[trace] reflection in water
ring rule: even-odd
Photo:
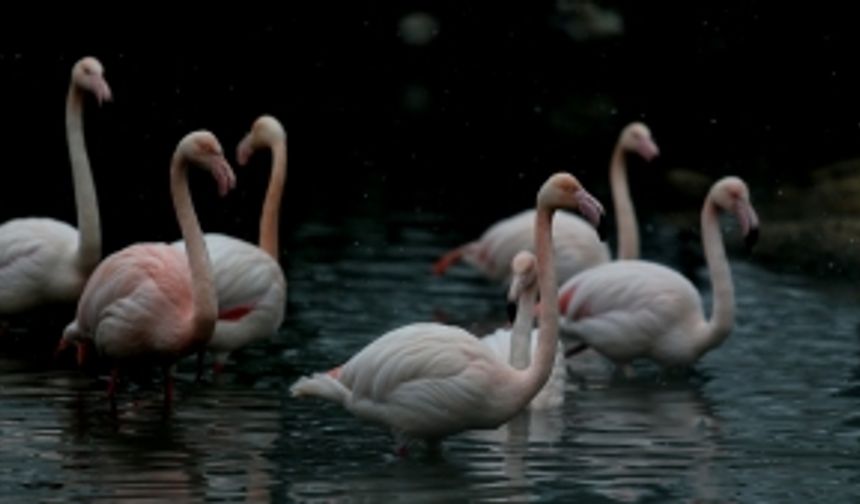
[[[458,435],[445,442],[440,456],[421,453],[405,461],[394,457],[389,433],[324,402],[291,400],[285,390],[299,375],[339,364],[378,335],[401,324],[440,317],[482,335],[505,324],[504,293],[465,268],[452,270],[443,280],[432,277],[430,263],[455,237],[434,234],[441,222],[430,215],[411,220],[391,215],[372,220],[349,218],[335,224],[307,223],[292,233],[288,272],[291,293],[286,326],[272,341],[244,349],[218,381],[194,385],[191,361],[180,368],[177,400],[172,411],[163,412],[158,385],[132,387],[122,395],[117,417],[112,416],[105,395],[105,384],[89,375],[20,358],[0,360],[0,501],[84,502],[141,500],[278,502],[499,501],[632,502],[667,501],[807,502],[817,500],[849,502],[860,498],[860,343],[856,292],[801,277],[777,275],[741,261],[733,263],[738,305],[738,327],[724,345],[704,357],[691,375],[671,376],[640,366],[634,381],[616,378],[598,355],[571,361],[563,408],[525,413],[498,430]]]

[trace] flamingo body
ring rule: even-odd
[[[517,253],[523,250],[534,251],[534,230],[535,210],[530,209],[498,222],[485,231],[479,239],[452,252],[456,257],[449,255],[436,263],[436,272],[442,274],[453,261],[461,258],[493,281],[506,282],[510,279],[510,264]],[[553,222],[553,232],[557,278],[564,280],[583,270],[609,260],[609,252],[605,243],[601,242],[595,229],[581,218],[568,212],[559,211],[555,214]]]
[[[213,336],[207,346],[219,363],[224,363],[230,353],[250,343],[272,336],[283,322],[286,303],[286,281],[278,263],[258,246],[223,234],[208,233],[204,235],[210,256],[218,300],[218,318]],[[173,244],[184,251],[184,241]]]
[[[704,311],[698,291],[687,279],[675,271],[658,264],[646,261],[629,261],[620,260],[590,269],[569,280],[560,290],[562,325],[562,336],[571,335],[592,347],[614,362],[627,363],[638,357],[648,357],[665,367],[688,364],[698,359],[701,349],[696,348],[692,337],[704,319]]]
[[[154,243],[133,245],[111,255],[97,267],[81,297],[75,325],[76,339],[91,339],[99,353],[119,362],[137,360],[161,364],[170,363],[180,357],[188,355],[204,344],[209,337],[205,332],[192,330],[194,313],[192,300],[191,277],[187,256],[175,247]]]
[[[27,310],[44,303],[59,302],[74,302],[80,294],[87,277],[77,266],[77,254],[79,235],[78,230],[66,223],[47,218],[21,218],[9,221],[0,226],[0,298],[0,313],[11,314]]]

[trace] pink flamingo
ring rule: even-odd
[[[87,279],[101,258],[101,242],[98,204],[85,144],[82,116],[85,92],[92,93],[100,104],[111,99],[111,91],[105,79],[102,65],[94,58],[88,57],[80,60],[73,67],[66,109],[66,134],[71,162],[79,231],[66,223],[48,218],[20,218],[9,221],[0,226],[0,314],[18,313],[46,303],[76,301]]]
[[[628,375],[633,372],[628,363],[637,358],[648,358],[665,367],[690,365],[708,351],[718,346],[728,337],[734,326],[734,289],[718,220],[720,210],[735,214],[749,247],[753,245],[758,235],[758,218],[751,204],[747,185],[737,177],[727,177],[715,182],[705,200],[701,215],[701,225],[704,250],[713,288],[713,303],[710,320],[705,319],[701,298],[694,286],[684,277],[675,271],[658,264],[639,260],[616,261],[587,270],[567,281],[560,290],[559,299],[563,333],[577,338],[581,344],[568,353],[591,347],[625,369]]]
[[[443,275],[450,266],[462,259],[493,281],[508,281],[510,273],[509,264],[519,250],[534,250],[533,238],[534,210],[527,210],[498,222],[486,230],[479,239],[461,246],[443,255],[433,266],[435,274]],[[625,259],[638,258],[639,252],[638,228],[628,185],[625,158],[626,152],[636,152],[648,161],[659,155],[659,149],[652,139],[649,129],[642,123],[632,123],[622,130],[612,156],[609,170],[618,230],[619,258]],[[609,251],[594,229],[580,218],[565,212],[558,212],[553,223],[553,233],[555,238],[557,277],[560,283],[583,270],[609,261]]]
[[[215,355],[214,369],[216,373],[221,371],[230,353],[250,343],[273,335],[283,321],[286,302],[286,281],[278,260],[279,255],[278,236],[280,206],[286,175],[286,133],[278,120],[270,116],[262,116],[255,121],[250,132],[243,138],[238,147],[238,163],[245,166],[255,150],[266,147],[272,150],[272,169],[259,227],[259,246],[223,234],[209,233],[204,235],[212,264],[219,308],[214,334],[208,344],[208,350]],[[184,241],[178,241],[175,245],[184,249]]]
[[[529,366],[532,353],[536,351],[538,331],[533,329],[535,310],[538,295],[536,258],[531,252],[522,251],[514,257],[511,265],[512,279],[508,296],[509,301],[517,303],[515,321],[510,329],[499,329],[479,340],[494,351],[499,359],[507,362],[516,369],[524,369]],[[550,376],[547,382],[529,404],[530,409],[544,409],[556,407],[563,403],[566,377],[564,350],[559,343]]]
[[[172,366],[177,360],[196,351],[201,351],[212,335],[217,315],[217,301],[209,257],[188,188],[187,171],[189,164],[197,164],[209,170],[217,182],[220,194],[225,195],[235,184],[235,177],[215,136],[205,130],[186,135],[178,144],[171,163],[170,180],[173,203],[188,253],[166,244],[150,243],[132,245],[107,257],[96,269],[86,285],[79,302],[76,319],[65,328],[63,340],[73,343],[92,342],[100,354],[114,362],[108,394],[114,405],[120,365],[136,361],[163,365],[165,381],[165,400],[169,404],[173,395]]]
[[[603,208],[571,175],[562,173],[551,176],[538,192],[535,232],[539,290],[550,309],[543,310],[535,359],[527,368],[519,370],[502,361],[473,335],[460,328],[434,323],[416,323],[393,330],[376,339],[343,365],[327,372],[299,379],[290,389],[294,397],[315,396],[341,404],[356,416],[386,425],[392,429],[400,444],[399,451],[403,455],[410,440],[423,439],[432,445],[446,436],[469,429],[493,429],[507,421],[528,404],[546,382],[550,374],[557,347],[558,330],[557,293],[552,242],[552,216],[557,208],[577,208],[596,225]]]

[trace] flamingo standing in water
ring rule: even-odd
[[[701,214],[703,246],[713,288],[713,303],[710,320],[706,320],[700,294],[687,279],[673,270],[652,262],[627,260],[610,263],[585,271],[567,281],[560,290],[559,299],[563,334],[575,337],[579,343],[571,352],[591,347],[622,367],[628,375],[632,373],[629,363],[636,358],[648,358],[665,367],[691,365],[705,353],[721,344],[729,335],[734,325],[734,288],[719,225],[719,211],[733,212],[749,247],[753,246],[758,234],[758,219],[750,200],[748,188],[740,178],[727,177],[715,182],[705,200]]]
[[[241,347],[274,334],[283,321],[286,302],[286,280],[278,261],[279,253],[278,239],[280,206],[286,175],[286,133],[278,120],[270,116],[262,116],[255,121],[250,132],[242,139],[237,150],[238,164],[246,165],[254,151],[264,147],[272,150],[272,164],[270,178],[259,226],[259,246],[223,234],[207,233],[205,237],[213,268],[219,311],[214,333],[207,346],[215,358],[214,369],[216,373],[221,371],[230,353]],[[173,244],[184,249],[184,240]]]
[[[114,362],[108,394],[114,405],[120,365],[139,361],[163,365],[165,380],[165,401],[170,404],[173,393],[172,366],[180,358],[203,349],[211,337],[217,316],[217,301],[211,265],[206,246],[189,192],[187,174],[189,163],[208,169],[217,182],[220,194],[225,195],[235,184],[235,177],[215,136],[205,130],[186,135],[179,143],[173,156],[170,171],[171,192],[176,213],[188,254],[168,244],[148,243],[132,245],[107,257],[96,269],[87,283],[79,302],[76,319],[65,328],[63,340],[73,343],[92,342],[99,353]]]
[[[516,302],[516,315],[511,329],[499,329],[479,340],[494,351],[499,359],[507,362],[516,369],[524,369],[529,366],[532,354],[536,349],[538,333],[533,327],[538,292],[537,281],[537,266],[535,257],[531,252],[521,251],[512,261],[512,279],[508,295],[509,302]],[[545,409],[559,406],[564,401],[565,371],[564,350],[559,343],[555,357],[551,374],[547,382],[529,404],[531,409]]]
[[[508,281],[510,274],[509,266],[514,256],[521,250],[534,250],[533,227],[535,220],[534,210],[528,210],[498,222],[486,230],[479,239],[461,246],[443,255],[433,266],[435,274],[443,275],[451,265],[462,259],[474,267],[493,281]],[[634,259],[639,257],[639,238],[635,215],[628,184],[625,158],[626,152],[636,152],[648,161],[659,155],[659,149],[652,139],[650,131],[643,123],[634,122],[623,129],[613,152],[609,171],[618,231],[618,257],[624,259]],[[561,283],[582,270],[610,261],[609,252],[593,227],[578,217],[565,212],[558,212],[553,223],[553,234],[555,238],[557,278]]]
[[[99,61],[90,56],[78,61],[73,67],[66,108],[66,134],[71,162],[79,231],[68,224],[49,218],[20,218],[9,221],[0,226],[0,314],[15,314],[46,303],[76,301],[88,277],[101,259],[101,240],[98,204],[86,149],[83,127],[83,109],[85,93],[93,93],[99,104],[112,99],[111,91],[104,77],[104,70]]]
[[[399,453],[404,454],[410,440],[423,439],[432,445],[446,436],[470,429],[493,429],[507,421],[526,406],[545,384],[550,375],[557,347],[558,311],[552,237],[552,215],[559,208],[579,209],[594,225],[598,223],[603,208],[571,175],[562,173],[551,176],[538,192],[535,231],[539,291],[549,308],[542,311],[536,357],[526,369],[516,369],[498,358],[494,352],[467,331],[456,327],[434,323],[417,323],[393,330],[375,340],[344,364],[327,372],[299,379],[290,389],[294,397],[315,396],[339,403],[356,416],[386,425],[391,428],[399,442]]]

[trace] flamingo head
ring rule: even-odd
[[[112,100],[112,92],[107,82],[104,77],[104,69],[102,65],[96,58],[90,57],[85,57],[78,61],[73,68],[72,73],[72,80],[75,86],[81,89],[92,93],[96,98],[100,105],[104,102],[108,102]]]
[[[758,238],[758,232],[759,222],[757,214],[751,203],[748,187],[744,181],[737,177],[725,177],[714,184],[710,192],[710,197],[714,203],[720,210],[733,214],[738,222],[748,249],[752,249]]]
[[[552,175],[544,184],[538,193],[537,202],[539,207],[555,209],[564,208],[579,211],[595,228],[599,227],[600,221],[604,211],[602,204],[587,191],[582,186],[574,176],[563,172]]]
[[[263,115],[256,120],[252,126],[251,130],[246,134],[240,142],[237,148],[237,159],[240,165],[246,165],[254,151],[260,148],[285,142],[286,138],[286,133],[281,124],[276,118],[268,115]]]
[[[223,196],[235,186],[236,179],[233,171],[226,159],[220,144],[215,136],[210,132],[203,130],[198,130],[187,135],[181,140],[176,153],[182,155],[189,161],[210,171],[218,184],[219,194]]]
[[[659,148],[653,140],[649,128],[644,124],[640,122],[635,122],[630,124],[622,130],[619,142],[622,148],[626,152],[635,152],[642,156],[646,161],[650,161],[659,155]]]

